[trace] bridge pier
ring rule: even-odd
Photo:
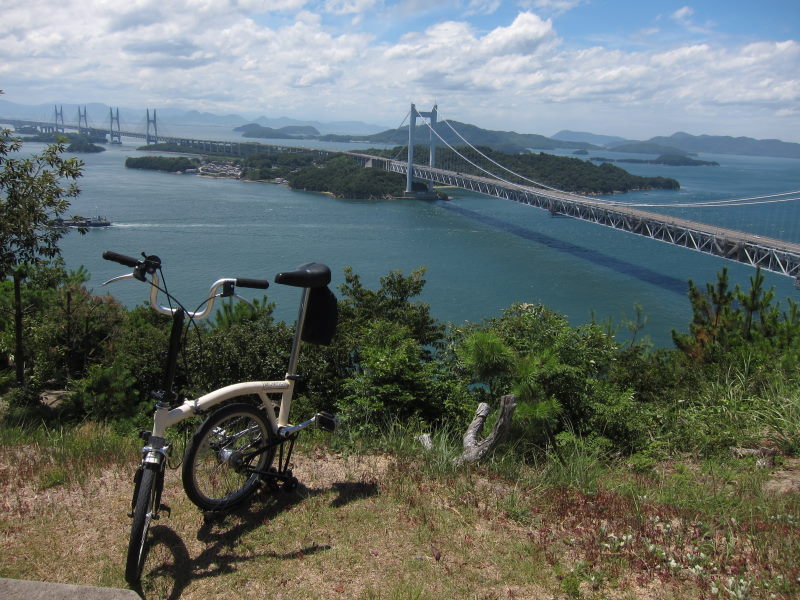
[[[87,107],[84,107],[82,112],[80,105],[78,108],[78,131],[79,135],[89,135],[89,128],[87,114]]]
[[[53,132],[55,133],[59,132],[64,133],[65,131],[65,127],[63,113],[63,106],[59,107],[54,106],[54,125]],[[61,125],[59,129],[59,118]]]
[[[109,108],[110,113],[109,122],[109,128],[108,135],[109,143],[114,144],[121,144],[121,130],[119,116],[119,108],[117,107],[115,116],[113,109]],[[116,130],[115,132],[114,125],[116,123]]]
[[[436,145],[437,141],[434,134],[437,121],[437,117],[438,105],[434,105],[433,109],[429,112],[421,112],[416,110],[415,104],[411,103],[409,126],[409,132],[406,186],[406,194],[410,195],[414,194],[413,185],[413,173],[414,147],[416,128],[416,116],[430,119],[432,131],[430,138],[429,151],[429,166],[435,169],[436,155]],[[433,193],[433,180],[427,180],[428,193]]]
[[[148,146],[152,143],[158,143],[158,135],[157,122],[156,109],[153,110],[153,117],[151,121],[150,117],[150,113],[148,108],[146,111],[147,124],[146,143]],[[152,123],[154,133],[151,137],[150,130],[150,126]]]

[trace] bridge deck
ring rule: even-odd
[[[716,226],[612,203],[603,200],[540,187],[526,186],[414,164],[413,176],[418,179],[456,187],[514,201],[547,210],[552,214],[568,216],[658,240],[792,277],[800,284],[800,244]],[[370,164],[404,174],[408,168],[406,162],[370,157]],[[363,162],[367,155],[360,155]]]

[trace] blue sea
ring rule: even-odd
[[[189,309],[201,301],[213,280],[222,277],[273,278],[275,273],[310,261],[324,262],[332,268],[334,286],[343,283],[343,269],[349,265],[369,288],[379,285],[379,278],[396,269],[406,273],[425,266],[427,282],[421,300],[428,303],[435,318],[458,324],[496,317],[513,302],[543,303],[566,316],[573,325],[608,319],[619,326],[641,306],[648,321],[643,332],[658,346],[671,346],[671,330],[686,330],[692,316],[686,294],[688,279],[702,284],[714,281],[718,272],[727,265],[733,281],[746,287],[753,268],[611,229],[562,217],[513,202],[450,189],[451,202],[342,200],[276,185],[125,169],[125,158],[147,154],[137,150],[133,139],[120,146],[109,146],[107,152],[79,156],[85,163],[80,196],[73,200],[71,214],[107,216],[114,226],[90,231],[85,236],[71,231],[60,243],[68,267],[86,266],[91,275],[89,286],[98,294],[111,293],[130,306],[146,299],[147,287],[131,280],[101,288],[100,283],[125,270],[100,258],[107,249],[131,255],[150,253],[161,256],[170,289]],[[719,155],[699,155],[700,159],[720,162],[720,167],[677,167],[620,163],[621,167],[636,174],[675,177],[681,184],[680,191],[655,191],[613,195],[615,201],[676,205],[652,210],[796,242],[800,240],[800,202],[717,208],[691,208],[676,206],[690,202],[748,197],[800,189],[800,160]],[[267,292],[279,318],[290,321],[295,317],[297,290],[274,285]],[[798,298],[798,290],[791,278],[766,274],[779,299]],[[42,144],[25,144],[26,151],[37,151]],[[340,145],[342,149],[355,150],[357,145]],[[621,326],[620,338],[629,335]]]

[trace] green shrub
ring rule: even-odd
[[[89,370],[86,377],[75,382],[75,387],[64,407],[65,414],[78,418],[85,416],[92,420],[102,421],[115,420],[121,420],[132,417],[140,410],[140,396],[134,385],[135,379],[127,367],[119,363],[113,363],[109,366],[93,365]]]

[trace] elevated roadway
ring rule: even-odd
[[[639,235],[791,277],[800,285],[800,244],[748,233],[611,203],[602,200],[540,187],[527,186],[415,164],[412,176],[416,179],[459,188],[482,194],[510,200],[545,210],[554,215],[563,215]],[[362,166],[380,168],[406,175],[407,162],[381,158],[355,153],[348,153],[358,159]]]

